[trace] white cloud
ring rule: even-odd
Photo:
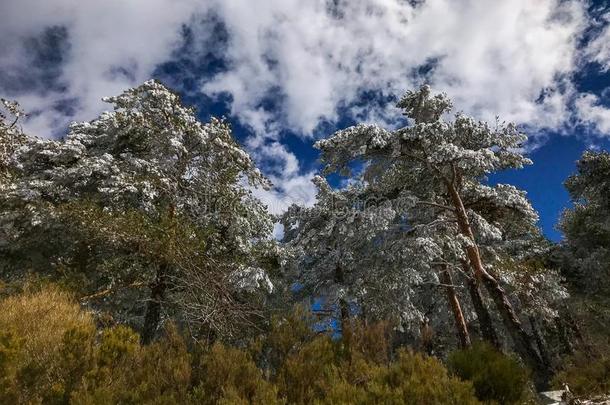
[[[601,21],[605,21],[605,25],[594,39],[590,41],[585,52],[589,60],[596,62],[601,65],[602,69],[606,70],[606,71],[610,69],[610,25],[606,25],[610,20],[610,12],[601,17]]]
[[[196,0],[109,0],[105,1],[61,0],[45,1],[21,0],[17,1],[4,1],[0,3],[0,50],[6,50],[0,58],[0,70],[29,70],[27,54],[30,50],[23,46],[23,40],[40,35],[45,28],[52,26],[63,26],[67,28],[69,47],[65,61],[62,65],[59,80],[67,85],[66,92],[45,92],[43,88],[16,95],[27,111],[43,111],[27,123],[25,128],[41,136],[50,136],[49,132],[64,126],[70,118],[51,109],[53,105],[71,97],[77,101],[76,119],[91,119],[104,108],[101,97],[118,94],[123,90],[147,80],[156,66],[167,59],[177,43],[181,40],[180,29],[199,8]]]
[[[290,205],[295,204],[299,205],[310,206],[314,204],[316,200],[316,194],[317,190],[311,181],[316,172],[309,172],[302,175],[292,176],[288,178],[278,178],[270,177],[275,186],[272,190],[268,191],[258,189],[253,191],[253,194],[266,204],[270,213],[275,215],[283,213]]]
[[[309,206],[315,202],[317,190],[311,180],[316,173],[312,171],[302,173],[299,161],[295,154],[287,149],[280,141],[278,123],[273,120],[272,114],[259,108],[245,111],[241,117],[245,125],[252,131],[252,135],[247,139],[246,147],[263,171],[273,184],[273,188],[269,190],[257,189],[253,190],[254,195],[267,205],[269,212],[275,215],[283,213],[290,205],[295,204]],[[274,234],[278,239],[283,234],[283,230],[276,225]]]
[[[606,136],[610,136],[610,108],[604,104],[599,96],[590,93],[586,93],[578,96],[575,102],[575,109],[576,115],[579,121],[589,125],[595,129],[599,135]],[[587,61],[596,63],[600,65],[602,72],[608,72],[610,69],[610,24],[610,12],[600,17],[600,21],[594,22],[594,25],[604,24],[599,31],[587,45],[583,52]],[[602,98],[607,99],[609,89],[607,88],[601,92]]]
[[[32,69],[23,40],[40,35],[47,26],[63,26],[67,29],[69,47],[58,69],[58,81],[65,85],[64,91],[32,88],[13,94],[29,111],[40,111],[25,126],[31,133],[47,136],[71,120],[89,120],[106,108],[100,99],[147,80],[158,65],[170,59],[180,43],[183,24],[191,25],[196,44],[192,49],[201,56],[211,52],[227,58],[227,69],[211,77],[201,77],[201,91],[210,94],[230,93],[232,114],[253,131],[245,144],[277,187],[269,192],[258,191],[273,213],[282,212],[292,201],[311,205],[315,198],[315,187],[309,182],[314,173],[303,168],[297,154],[282,144],[281,134],[288,130],[309,137],[322,122],[335,123],[346,109],[355,120],[395,125],[400,117],[392,103],[361,104],[363,91],[386,97],[399,95],[424,81],[454,97],[456,108],[488,120],[498,116],[535,129],[562,127],[572,115],[568,108],[575,98],[581,119],[607,129],[607,111],[591,96],[578,98],[571,79],[584,57],[608,66],[610,29],[605,28],[586,50],[578,49],[578,39],[591,22],[586,18],[584,1],[518,0],[507,2],[464,0],[429,0],[421,3],[402,0],[204,0],[118,0],[96,1],[83,0],[21,1],[0,1],[0,70],[9,76]],[[216,45],[223,49],[212,49],[212,31],[220,20],[228,34],[228,41]],[[75,100],[74,115],[55,110],[51,107],[68,99]],[[197,18],[213,14],[217,20]]]
[[[255,8],[248,0],[221,0],[211,6],[228,31],[230,40],[224,54],[229,60],[229,69],[203,82],[202,91],[209,94],[230,93],[232,113],[253,129],[257,135],[248,143],[252,150],[258,150],[258,161],[272,162],[284,159],[281,168],[287,175],[272,178],[280,189],[262,197],[272,206],[285,208],[296,184],[303,195],[299,199],[313,201],[315,190],[309,182],[310,175],[304,178],[293,172],[297,159],[276,142],[278,129],[286,128],[306,136],[311,134],[321,122],[338,120],[338,108],[348,107],[353,118],[362,121],[375,121],[394,126],[400,117],[392,103],[376,105],[353,105],[364,91],[373,91],[383,96],[398,95],[424,80],[415,70],[427,64],[434,64],[426,79],[438,90],[446,91],[455,98],[457,107],[486,119],[497,116],[536,128],[559,128],[568,116],[568,103],[574,92],[568,77],[577,66],[578,52],[576,42],[586,23],[582,4],[577,2],[540,1],[486,2],[432,0],[415,7],[404,1],[392,0],[339,1],[332,11],[327,1],[270,0],[257,3]],[[277,109],[264,111],[260,105],[270,98],[276,101]],[[542,102],[537,101],[543,92],[545,96]]]
[[[575,105],[578,117],[584,123],[592,125],[603,135],[610,136],[610,109],[599,104],[600,98],[592,94],[583,94],[576,100]]]
[[[310,206],[315,202],[317,190],[311,180],[316,173],[311,171],[302,174],[299,162],[295,154],[287,150],[285,146],[276,141],[266,144],[251,141],[249,149],[255,159],[272,182],[274,186],[271,190],[253,189],[254,194],[268,206],[268,210],[273,214],[282,214],[291,204]],[[264,136],[257,136],[250,139],[264,139]]]
[[[412,72],[433,60],[435,64],[427,78],[436,89],[446,91],[455,99],[457,107],[486,119],[494,118],[498,114],[504,119],[541,128],[556,128],[564,123],[571,86],[566,86],[566,78],[575,70],[578,54],[576,42],[586,23],[582,2],[560,2],[555,0],[498,2],[477,1],[431,0],[417,6],[398,0],[338,1],[333,11],[326,1],[270,0],[253,5],[249,0],[218,0],[213,7],[225,23],[231,38],[226,54],[231,60],[231,68],[203,84],[204,92],[218,93],[228,91],[233,97],[232,112],[240,117],[257,108],[269,94],[281,97],[276,119],[288,127],[306,135],[311,133],[322,120],[337,120],[338,107],[348,105],[358,99],[359,92],[369,90],[396,95],[424,80]],[[379,116],[385,106],[366,110],[368,114]],[[542,92],[550,96],[537,103]]]
[[[7,50],[0,55],[0,69],[19,77],[19,72],[30,69],[28,55],[33,51],[23,46],[25,39],[40,36],[47,27],[59,26],[66,27],[68,44],[64,62],[60,65],[57,81],[66,85],[65,91],[48,91],[38,88],[27,88],[16,96],[27,111],[41,111],[30,118],[25,126],[29,133],[47,137],[66,126],[70,120],[89,120],[108,107],[100,100],[104,96],[117,94],[148,79],[157,65],[167,60],[182,40],[181,31],[183,24],[190,24],[197,40],[195,45],[205,44],[211,35],[209,20],[195,18],[199,14],[206,14],[209,3],[192,0],[124,0],[95,1],[61,0],[48,1],[22,0],[18,2],[0,2],[0,50]],[[268,111],[253,108],[240,112],[240,117],[254,133],[246,145],[260,163],[264,163],[268,175],[277,186],[271,191],[255,191],[274,213],[280,213],[292,203],[310,204],[315,195],[310,179],[313,173],[300,174],[298,158],[276,140],[279,129]],[[52,106],[73,98],[76,102],[76,112],[74,118],[53,110]],[[195,51],[202,53],[211,51],[200,45]],[[236,94],[242,90],[228,88]]]

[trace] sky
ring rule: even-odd
[[[542,0],[308,0],[0,0],[0,97],[19,101],[29,115],[23,127],[30,134],[47,138],[64,136],[69,122],[90,120],[109,107],[100,100],[155,77],[181,94],[184,102],[196,106],[200,119],[224,115],[232,124],[236,136],[275,185],[271,191],[256,193],[277,214],[291,203],[313,204],[316,190],[310,181],[320,166],[314,141],[361,121],[396,129],[405,123],[394,104],[404,92],[425,83],[453,98],[455,109],[479,119],[513,121],[530,137],[525,149],[535,164],[522,170],[495,174],[488,179],[490,183],[506,182],[525,189],[538,212],[544,233],[555,241],[562,237],[554,227],[562,210],[570,204],[562,182],[574,171],[576,161],[584,149],[610,149],[610,5],[608,1]]]

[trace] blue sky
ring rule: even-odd
[[[92,119],[107,107],[99,100],[155,77],[181,93],[186,103],[197,106],[201,120],[224,114],[232,123],[236,135],[275,184],[274,190],[257,194],[277,213],[293,202],[312,204],[316,192],[310,180],[320,165],[312,142],[358,121],[375,122],[393,129],[404,122],[394,105],[403,92],[426,82],[454,98],[455,109],[489,121],[496,117],[517,123],[531,138],[527,147],[534,164],[526,169],[493,175],[489,182],[508,182],[528,191],[546,235],[556,241],[561,237],[554,228],[560,211],[570,203],[562,185],[584,148],[610,148],[610,5],[602,1],[548,0],[479,1],[455,0],[312,0],[305,2],[297,0],[111,0],[100,2],[69,0],[24,0],[0,2],[0,96],[18,100],[31,115],[24,127],[31,134],[46,137],[62,137],[70,121]]]

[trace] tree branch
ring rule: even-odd
[[[142,281],[138,281],[127,285],[122,285],[116,288],[110,288],[100,291],[96,292],[96,293],[81,297],[79,300],[82,301],[86,301],[108,295],[124,289],[136,287],[146,286],[150,283]]]
[[[455,212],[454,208],[444,205],[426,201],[417,201],[416,204],[420,204],[432,206],[446,210],[450,211],[451,212]]]

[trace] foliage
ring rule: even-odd
[[[448,359],[448,367],[455,374],[464,380],[471,381],[474,386],[477,396],[481,401],[502,404],[520,404],[527,400],[530,393],[528,386],[529,379],[528,372],[516,359],[503,354],[488,344],[479,342],[469,349],[453,352]]]
[[[387,322],[366,326],[355,321],[350,323],[348,330],[344,331],[344,338],[339,340],[326,335],[314,336],[310,333],[293,333],[292,330],[305,330],[298,327],[298,318],[290,317],[282,323],[270,334],[272,342],[283,342],[274,357],[281,359],[276,373],[272,374],[282,396],[290,403],[304,404],[315,403],[345,403],[356,404],[379,403],[412,404],[477,403],[471,385],[448,375],[447,371],[439,361],[421,354],[403,350],[394,357],[391,349],[390,328]],[[272,353],[275,349],[275,344],[267,345]],[[301,318],[301,325],[306,324],[306,318]]]
[[[6,100],[0,97],[0,182],[7,181],[10,177],[12,173],[11,168],[12,164],[11,160],[16,150],[25,143],[26,139],[19,125],[19,121],[26,115],[17,102]]]
[[[249,404],[282,404],[277,395],[277,389],[269,382],[265,380],[261,371],[252,360],[248,353],[237,348],[229,347],[216,343],[202,356],[198,365],[196,365],[197,375],[195,379],[194,398],[197,403],[206,404],[240,403]]]
[[[539,235],[536,225],[538,216],[524,192],[509,184],[488,185],[486,178],[489,174],[509,169],[519,169],[532,162],[519,151],[527,138],[513,123],[479,121],[462,113],[449,117],[452,105],[446,94],[432,94],[430,87],[424,84],[419,90],[407,92],[397,105],[408,119],[407,126],[394,130],[387,130],[373,124],[361,124],[338,131],[330,137],[316,142],[323,164],[323,174],[337,173],[351,178],[349,182],[361,185],[360,196],[374,196],[394,211],[394,221],[373,221],[386,229],[372,231],[376,237],[372,246],[394,261],[407,251],[407,264],[399,263],[388,268],[401,276],[389,277],[388,286],[395,286],[400,279],[400,287],[409,292],[418,284],[440,284],[439,278],[450,270],[461,273],[459,287],[472,283],[476,289],[484,288],[489,294],[515,349],[534,371],[537,386],[544,387],[549,365],[536,346],[536,342],[523,325],[519,308],[531,305],[531,301],[519,301],[517,294],[507,294],[506,282],[521,282],[519,278],[502,277],[499,259],[519,249],[529,248]],[[441,317],[453,313],[457,331],[464,347],[470,341],[462,305],[456,305],[457,293],[450,291],[452,310],[434,311],[433,324],[446,325]],[[475,312],[482,329],[491,330],[492,326],[485,302],[479,293],[470,295],[478,300],[468,310]],[[403,307],[415,306],[421,314],[421,305],[404,305],[405,301],[418,303],[411,293],[393,306],[400,313]],[[370,274],[380,270],[379,279],[386,279],[386,266],[372,265]],[[364,231],[351,239],[360,240],[371,239],[365,226]],[[536,304],[550,307],[555,303],[540,299]],[[488,333],[484,338],[494,343],[493,333]],[[359,174],[353,175],[353,167],[363,167]],[[510,290],[525,290],[509,284]],[[326,266],[326,275],[333,270],[331,266]],[[378,289],[379,294],[385,294],[387,289]],[[430,319],[421,319],[428,325]],[[453,288],[453,283],[443,283]]]
[[[574,204],[572,209],[565,210],[559,223],[559,227],[566,237],[562,248],[559,252],[559,259],[563,262],[564,271],[573,283],[581,289],[604,292],[610,278],[610,203],[608,197],[610,193],[610,153],[606,151],[597,152],[591,151],[585,151],[577,164],[577,172],[566,180],[565,185]]]
[[[355,324],[350,328],[349,339],[337,340],[325,335],[313,334],[306,320],[296,314],[285,317],[263,343],[248,350],[218,343],[189,350],[178,330],[167,326],[162,338],[150,345],[141,345],[139,337],[132,329],[120,325],[102,329],[96,335],[91,314],[80,310],[68,295],[51,286],[35,293],[24,293],[4,299],[0,304],[4,311],[0,323],[3,328],[0,337],[0,399],[3,403],[150,404],[196,403],[211,404],[358,403],[466,404],[477,403],[470,384],[451,377],[439,361],[420,354],[402,350],[394,360],[389,350],[387,325],[380,324],[369,327]],[[16,316],[18,310],[24,314],[23,319]]]
[[[565,280],[558,270],[546,263],[546,252],[536,253],[528,257],[518,260],[513,256],[504,256],[504,260],[499,260],[496,266],[500,271],[499,277],[503,280],[514,295],[518,298],[524,313],[542,322],[551,323],[559,318],[559,309],[565,305],[570,296],[565,285]]]
[[[0,361],[2,369],[2,390],[0,394],[0,402],[11,403],[11,399],[18,403],[56,402],[67,396],[79,373],[88,368],[86,364],[90,356],[90,348],[82,342],[91,341],[95,334],[95,327],[91,315],[81,311],[78,305],[73,302],[68,294],[55,288],[48,288],[40,291],[30,292],[6,298],[0,302]]]
[[[590,353],[581,351],[565,359],[564,367],[553,377],[553,385],[558,389],[563,389],[566,384],[573,393],[580,396],[584,395],[589,396],[597,394],[608,394],[610,391],[610,356],[608,353],[601,355],[593,355]]]
[[[85,404],[96,403],[144,403],[167,404],[186,402],[189,398],[189,388],[191,377],[190,356],[182,339],[173,328],[166,329],[165,338],[148,346],[140,346],[138,334],[125,327],[119,326],[104,331],[99,343],[95,344],[94,366],[86,374],[79,389],[72,394],[72,402]]]
[[[263,298],[249,299],[252,294],[265,293],[274,288],[265,270],[259,263],[260,251],[275,252],[276,246],[267,239],[272,229],[271,218],[263,204],[252,195],[251,188],[270,186],[251,158],[236,142],[227,123],[216,118],[205,124],[198,121],[193,109],[183,106],[178,96],[157,81],[150,81],[105,100],[115,108],[90,122],[73,123],[65,140],[51,140],[23,137],[18,147],[10,147],[10,158],[1,157],[11,176],[4,176],[0,185],[0,250],[3,254],[0,268],[5,278],[18,278],[25,269],[62,279],[67,274],[89,299],[90,304],[112,312],[117,318],[141,329],[146,340],[152,337],[164,315],[171,315],[175,321],[184,322],[195,331],[207,328],[219,336],[234,336],[236,319],[244,323],[254,311],[254,302]],[[3,134],[15,128],[2,116]],[[143,309],[141,303],[146,299],[151,303]],[[113,301],[105,298],[116,293]]]
[[[398,359],[379,375],[370,385],[371,394],[367,400],[361,403],[410,404],[474,404],[478,403],[473,394],[473,389],[470,383],[461,381],[449,375],[446,370],[438,360],[419,353],[401,351],[399,354]]]
[[[423,319],[425,310],[422,300],[430,291],[421,287],[426,283],[434,281],[434,273],[427,264],[426,252],[419,249],[416,243],[405,243],[399,212],[387,201],[375,201],[373,196],[368,198],[362,185],[354,184],[342,190],[333,190],[324,178],[317,176],[313,180],[318,188],[317,201],[312,207],[291,206],[280,219],[284,227],[285,256],[284,269],[287,277],[301,286],[301,294],[325,297],[326,307],[338,309],[342,305],[356,304],[370,320],[392,319],[401,321],[405,327],[416,325]]]
[[[339,403],[362,404],[374,403],[395,404],[461,404],[478,403],[473,394],[472,386],[454,377],[449,376],[446,370],[439,361],[421,354],[402,350],[395,361],[380,364],[362,357],[350,358],[344,354],[328,339],[315,339],[299,353],[288,361],[280,382],[290,403],[304,404],[311,403]],[[357,352],[350,352],[352,356]]]

